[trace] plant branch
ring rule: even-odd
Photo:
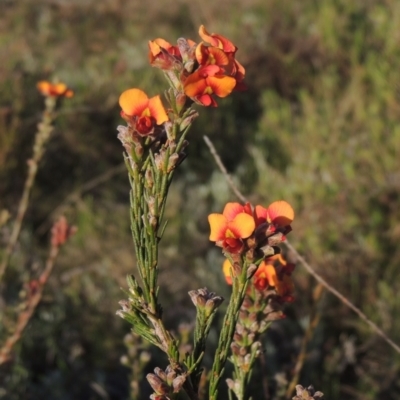
[[[53,244],[50,249],[44,270],[38,279],[36,287],[31,288],[32,292],[28,294],[28,298],[25,310],[19,314],[17,323],[13,333],[9,336],[0,350],[0,365],[8,361],[13,347],[20,339],[24,330],[32,316],[42,297],[44,288],[53,269],[55,261],[59,252],[59,244]]]
[[[0,266],[0,281],[1,281],[17,242],[21,229],[24,217],[29,203],[30,194],[34,183],[38,168],[39,163],[44,153],[44,147],[49,138],[53,128],[52,124],[54,117],[53,113],[56,103],[55,98],[47,97],[45,102],[46,107],[43,113],[42,122],[38,124],[38,129],[33,148],[33,157],[28,162],[28,174],[24,185],[24,189],[19,204],[16,218],[14,222],[10,237],[5,250]]]
[[[364,322],[368,324],[372,331],[378,335],[398,353],[400,354],[400,346],[390,339],[387,334],[366,316],[362,311],[318,274],[314,269],[294,247],[287,239],[283,242],[309,274],[313,276],[317,281],[344,304],[358,315]],[[231,178],[213,144],[207,136],[202,136],[214,158],[217,165],[223,174],[230,187],[233,192],[242,202],[246,202],[247,200],[243,194],[238,189]]]

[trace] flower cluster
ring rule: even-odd
[[[277,254],[271,257],[267,257],[261,262],[253,276],[252,285],[256,290],[260,292],[274,290],[276,294],[281,302],[293,302],[293,295],[292,295],[294,287],[291,278],[292,273],[295,267],[294,263],[288,263],[281,254]],[[226,259],[223,264],[223,273],[228,284],[232,285],[232,269],[233,267],[230,261]]]
[[[243,287],[245,291],[231,345],[231,355],[230,360],[234,366],[233,379],[227,379],[228,386],[238,399],[246,398],[247,383],[254,363],[261,351],[261,336],[273,320],[280,319],[284,316],[281,310],[283,303],[293,301],[293,284],[291,280],[291,275],[294,269],[294,265],[287,262],[280,253],[279,243],[285,240],[285,235],[291,231],[290,225],[294,218],[293,208],[285,201],[275,201],[266,208],[258,205],[253,207],[249,204],[227,203],[222,214],[209,214],[210,231],[210,240],[223,249],[226,259],[223,265],[223,273],[228,284],[235,285],[234,279],[240,279],[245,275],[248,280],[248,285]]]
[[[178,393],[181,389],[187,377],[183,374],[178,375],[171,366],[168,366],[165,371],[165,372],[159,368],[155,368],[154,373],[149,373],[146,377],[154,392],[150,397],[150,399],[157,400],[168,400],[174,398],[174,394]]]
[[[227,96],[234,90],[244,90],[245,86],[243,82],[245,74],[245,69],[235,58],[237,47],[230,41],[221,35],[208,33],[202,25],[199,30],[199,35],[203,41],[197,44],[192,40],[181,38],[177,41],[177,45],[172,45],[161,37],[149,42],[149,61],[152,66],[162,69],[171,86],[171,91],[167,97],[172,110],[165,110],[159,95],[150,98],[141,90],[136,88],[128,89],[121,94],[119,101],[122,110],[121,115],[129,124],[133,136],[146,137],[159,134],[161,126],[169,121],[168,112],[172,112],[179,117],[183,111],[194,102],[204,106],[217,106],[214,95],[222,98]]]
[[[178,40],[177,46],[172,45],[163,39],[159,38],[149,42],[149,57],[151,65],[163,69],[168,75],[176,90],[182,92],[193,101],[204,106],[218,106],[213,95],[223,98],[227,96],[234,90],[242,90],[246,88],[243,82],[245,74],[245,69],[235,58],[237,47],[229,40],[221,35],[207,32],[203,24],[198,31],[202,40],[199,44],[183,38]]]
[[[37,84],[37,88],[42,95],[48,97],[64,97],[69,98],[73,97],[74,93],[71,89],[67,87],[67,85],[61,82],[57,83],[53,83],[46,81],[39,81]]]
[[[285,235],[291,231],[290,223],[294,220],[294,212],[292,207],[285,201],[275,201],[266,208],[258,205],[253,208],[248,202],[244,205],[237,203],[227,203],[222,214],[210,214],[208,218],[211,230],[209,240],[216,242],[217,246],[222,247],[225,254],[229,255],[229,258],[235,262],[245,253],[248,260],[256,261],[261,258],[270,256],[278,252],[276,246],[285,239]]]

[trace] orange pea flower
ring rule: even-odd
[[[262,291],[270,286],[275,287],[277,286],[279,281],[275,268],[272,264],[268,263],[264,259],[259,266],[254,276],[254,285],[257,290]]]
[[[158,67],[162,69],[170,69],[174,67],[178,61],[183,61],[178,47],[171,44],[162,38],[158,38],[153,41],[149,41],[149,60],[151,65]]]
[[[152,133],[154,129],[154,125],[161,125],[169,119],[163,106],[159,95],[153,97],[149,99],[147,95],[140,89],[133,88],[127,90],[122,93],[119,99],[119,103],[122,109],[121,114],[122,117],[135,125],[136,130],[139,134],[144,136]]]
[[[196,48],[195,52],[196,58],[198,62],[201,66],[212,65],[225,66],[229,64],[229,57],[224,51],[217,47],[210,46],[206,46],[201,42]]]
[[[68,88],[66,84],[62,83],[53,83],[46,81],[39,81],[37,84],[37,88],[42,95],[48,97],[65,97],[69,98],[73,97],[74,93],[71,89]]]
[[[244,247],[242,239],[248,238],[254,231],[255,227],[255,222],[253,217],[246,212],[246,207],[238,203],[227,203],[222,214],[210,214],[208,218],[211,230],[209,239],[228,252],[234,254],[240,253]]]
[[[235,47],[233,43],[223,36],[218,34],[213,33],[211,34],[205,29],[204,25],[201,25],[199,29],[199,34],[203,41],[211,44],[212,46],[217,47],[221,49],[225,52],[228,53],[232,52],[232,53],[236,52],[237,48]]]
[[[197,103],[206,106],[211,106],[215,107],[218,105],[211,95],[214,94],[222,98],[228,96],[232,91],[236,85],[236,81],[234,78],[221,74],[221,69],[216,65],[207,65],[206,67],[201,67],[187,78],[184,83],[184,91],[187,96],[191,98]]]
[[[289,226],[294,219],[294,211],[290,204],[283,200],[272,202],[267,208],[257,205],[255,208],[255,217],[257,225],[266,222],[271,223],[278,227],[282,227]]]
[[[254,285],[257,290],[262,291],[269,287],[274,287],[278,295],[282,297],[284,301],[289,302],[293,300],[292,294],[294,290],[294,286],[289,274],[288,275],[283,267],[278,274],[277,270],[273,264],[275,260],[282,262],[286,265],[286,261],[279,255],[277,255],[266,259],[262,261],[257,270],[254,276]]]
[[[245,68],[235,59],[235,55],[237,48],[233,43],[223,36],[216,34],[209,34],[203,25],[200,26],[199,33],[204,42],[211,44],[211,47],[204,46],[204,44],[200,44],[196,49],[196,58],[200,65],[215,64],[224,67],[225,74],[232,77],[236,80],[236,85],[234,89],[240,91],[246,90],[247,86],[243,82],[245,75]],[[211,54],[207,54],[207,50],[204,49],[208,49]],[[222,57],[221,51],[226,56]]]

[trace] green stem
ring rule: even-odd
[[[228,308],[223,321],[222,331],[219,340],[217,349],[215,353],[214,361],[211,372],[209,387],[209,400],[216,400],[218,393],[218,386],[221,379],[226,362],[228,357],[229,351],[237,321],[239,316],[239,311],[246,294],[248,279],[246,275],[247,273],[247,269],[245,265],[240,276],[233,277],[233,289]]]

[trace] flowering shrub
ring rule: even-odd
[[[209,330],[223,298],[205,288],[191,290],[189,294],[196,308],[197,314],[191,349],[181,354],[178,341],[165,326],[162,319],[163,309],[159,301],[158,274],[159,270],[158,245],[165,232],[164,211],[169,188],[175,171],[186,157],[185,149],[189,144],[187,137],[189,128],[198,115],[194,105],[217,107],[217,98],[224,98],[236,90],[244,90],[245,69],[236,59],[237,48],[231,41],[219,34],[210,34],[202,25],[198,31],[203,42],[197,43],[181,37],[175,46],[160,37],[149,42],[149,60],[151,65],[162,70],[170,86],[165,93],[167,107],[158,94],[150,98],[139,88],[130,88],[120,95],[121,115],[128,125],[118,127],[118,136],[125,150],[125,160],[131,184],[131,225],[140,281],[132,274],[128,279],[129,289],[126,300],[122,300],[118,314],[132,325],[132,331],[166,353],[169,365],[164,369],[157,367],[153,374],[148,374],[147,379],[153,390],[152,399],[171,399],[183,392],[189,399],[197,399],[204,381],[202,364]],[[286,201],[279,200],[266,207],[229,202],[221,213],[209,214],[210,234],[209,239],[219,247],[227,258],[223,268],[228,283],[232,285],[232,292],[222,326],[212,368],[207,376],[209,399],[216,399],[226,363],[231,350],[230,360],[234,366],[233,379],[228,379],[228,386],[238,399],[247,399],[246,389],[254,362],[260,352],[259,338],[273,319],[282,318],[281,305],[293,300],[293,285],[290,278],[293,268],[280,254],[280,244],[291,230],[290,225],[294,218],[294,211]]]

